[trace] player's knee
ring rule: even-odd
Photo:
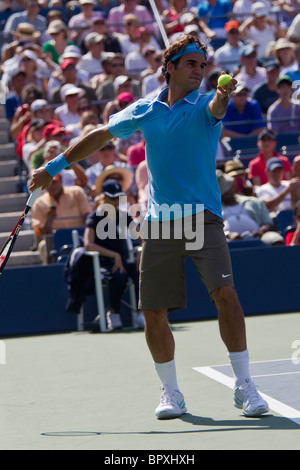
[[[143,310],[144,317],[145,321],[145,323],[149,325],[153,324],[157,326],[162,323],[167,322],[167,309],[160,309],[158,310]]]
[[[212,292],[212,297],[215,303],[218,308],[227,309],[233,309],[240,308],[240,306],[237,294],[235,289],[231,286],[223,286],[219,288]]]

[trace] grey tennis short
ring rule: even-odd
[[[197,233],[201,240],[201,231],[202,229],[203,246],[199,248],[199,243],[192,243],[190,234],[186,237],[185,229],[181,229],[182,236],[180,237],[173,222],[170,228],[170,234],[166,237],[162,230],[162,226],[166,222],[145,222],[142,231],[143,245],[140,268],[140,283],[139,308],[143,310],[157,310],[161,309],[176,310],[186,308],[186,293],[184,263],[187,257],[191,257],[202,281],[210,294],[216,289],[228,285],[233,286],[233,279],[232,268],[228,244],[223,231],[223,220],[206,209],[202,215],[202,221],[192,216],[192,232]],[[153,236],[153,226],[155,234],[159,226],[160,233]]]

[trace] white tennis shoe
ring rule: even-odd
[[[253,416],[251,417],[259,416],[269,411],[269,407],[267,402],[261,397],[252,381],[247,381],[239,387],[234,388],[234,406],[240,409],[243,409],[243,413],[247,416]]]
[[[155,412],[157,419],[171,419],[176,418],[184,414],[187,410],[183,394],[177,390],[169,390],[165,388],[161,387],[161,391],[162,391],[160,399],[160,405],[156,408]]]

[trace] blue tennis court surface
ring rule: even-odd
[[[278,360],[255,362],[250,364],[250,369],[253,381],[257,386],[260,393],[269,403],[270,411],[273,411],[291,420],[300,426],[300,365],[299,360],[286,359]],[[201,367],[195,367],[194,370],[228,387],[233,388],[234,381],[231,366],[229,365],[217,365],[219,366]]]

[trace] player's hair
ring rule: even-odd
[[[205,45],[196,37],[191,35],[186,35],[173,43],[165,52],[162,61],[162,74],[165,78],[167,85],[169,82],[170,76],[167,70],[167,65],[172,59],[172,58],[178,54],[180,50],[184,49],[188,44],[194,43],[199,44],[200,48],[204,53],[207,58],[207,49]],[[180,58],[179,58],[173,62],[176,67]]]

